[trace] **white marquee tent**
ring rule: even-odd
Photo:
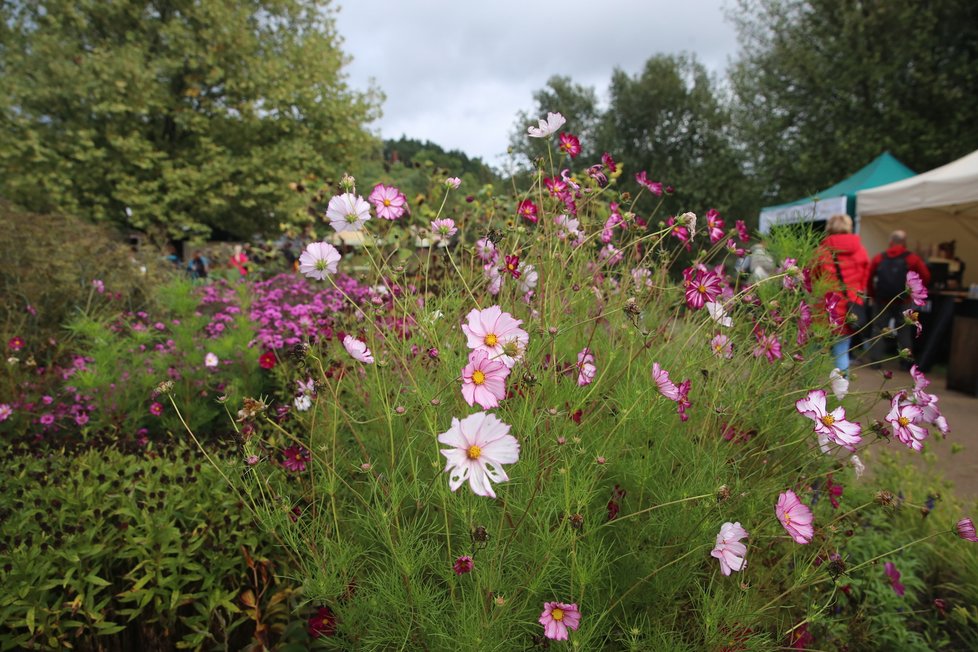
[[[956,240],[956,255],[966,263],[964,278],[965,285],[978,282],[978,150],[967,156],[922,174],[886,185],[858,192],[856,204],[861,240],[872,257],[887,247],[890,232],[899,229],[906,231],[908,247],[925,257],[931,252],[936,252],[937,243]]]

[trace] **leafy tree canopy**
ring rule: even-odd
[[[214,230],[240,237],[271,228],[294,213],[297,200],[288,183],[305,177],[336,178],[374,145],[363,125],[377,116],[378,92],[355,93],[346,87],[342,70],[345,62],[328,3],[317,0],[154,0],[48,0],[44,2],[0,1],[0,194],[34,211],[58,210],[178,237],[205,235]]]
[[[978,148],[974,106],[978,91],[978,4],[971,0],[864,0],[741,0],[734,17],[743,50],[730,75],[736,98],[735,122],[741,139],[748,145],[755,174],[761,179],[770,200],[792,200],[838,181],[887,149],[913,169],[925,172]]]

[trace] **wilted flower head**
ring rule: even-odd
[[[555,133],[566,123],[566,119],[559,113],[550,112],[547,116],[546,120],[540,119],[538,127],[529,126],[528,131],[528,136],[536,138],[545,138],[550,136]]]
[[[849,387],[849,381],[837,367],[830,372],[830,386],[837,400],[842,401],[848,393]]]
[[[474,566],[474,562],[472,557],[464,554],[456,559],[453,565],[453,569],[456,575],[462,576],[461,575],[471,572]]]
[[[238,412],[238,421],[244,421],[252,419],[267,409],[267,405],[262,400],[246,397],[243,401],[242,407]]]

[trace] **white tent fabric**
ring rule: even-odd
[[[964,279],[965,284],[978,282],[978,150],[946,165],[916,176],[880,187],[858,192],[856,204],[860,236],[871,256],[887,248],[890,232],[899,229],[907,231],[907,246],[926,258],[935,253],[938,242],[956,240],[956,253],[966,264]]]

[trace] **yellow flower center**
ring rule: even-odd
[[[478,445],[473,445],[468,448],[467,453],[467,457],[472,460],[477,460],[481,455],[481,449]]]
[[[901,425],[899,426],[906,427],[910,422],[910,421],[907,417],[903,416],[900,416],[897,421]]]
[[[564,617],[564,613],[562,609],[558,608],[553,608],[551,611],[551,615],[554,620],[558,621],[562,621]]]
[[[390,199],[385,198],[384,200],[383,198],[383,205],[386,207],[390,207],[392,204]]]
[[[472,382],[477,385],[480,385],[484,383],[486,378],[484,373],[479,370],[475,370],[472,375]]]
[[[702,294],[706,294],[707,293],[707,289],[705,285],[701,284],[697,287],[697,291]]]
[[[498,342],[498,337],[494,334],[490,333],[485,336],[484,341],[485,346],[495,346]]]
[[[827,414],[821,418],[821,420],[825,426],[831,426],[835,423],[835,418],[831,414]]]
[[[791,523],[791,519],[790,514],[786,512],[784,515],[785,524],[787,525]]]

